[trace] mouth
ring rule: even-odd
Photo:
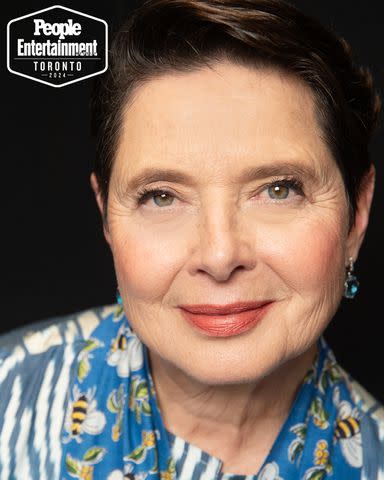
[[[187,311],[191,313],[203,315],[228,315],[240,313],[249,310],[253,310],[261,307],[266,304],[270,303],[274,300],[261,300],[263,301],[245,302],[237,302],[230,304],[223,305],[213,304],[205,304],[183,305],[179,305],[179,309],[180,308]]]
[[[238,302],[234,304],[226,305],[193,305],[179,306],[183,317],[191,325],[201,333],[209,336],[218,337],[226,337],[238,335],[251,329],[260,321],[274,303],[275,302],[271,300],[256,302]]]

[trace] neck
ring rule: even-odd
[[[224,385],[206,385],[187,375],[175,366],[167,362],[152,351],[148,351],[152,377],[155,385],[158,404],[164,424],[168,430],[214,455],[224,458],[227,450],[233,458],[235,451],[243,451],[248,446],[254,447],[261,439],[267,454],[269,450],[267,438],[271,447],[288,415],[303,379],[314,360],[318,346],[315,344],[298,357],[290,360],[265,377],[253,383]]]

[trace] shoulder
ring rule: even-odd
[[[113,310],[117,306],[115,304],[94,307],[69,314],[50,317],[28,325],[14,329],[4,334],[0,335],[0,353],[2,357],[10,355],[16,350],[21,348],[28,355],[40,354],[48,350],[52,347],[61,346],[86,340],[102,319],[106,318]]]
[[[350,394],[354,407],[359,413],[363,452],[363,479],[384,480],[384,405],[379,401],[370,393],[348,372],[339,365],[339,368]]]
[[[46,478],[56,478],[61,449],[59,435],[62,424],[68,387],[78,353],[86,344],[89,337],[102,320],[112,313],[116,304],[95,307],[69,314],[48,318],[24,327],[18,328],[0,336],[0,443],[2,447],[0,455],[0,470],[3,474],[3,478],[39,478],[38,474],[45,470]],[[47,444],[53,455],[47,455]]]
[[[68,368],[74,360],[76,355],[85,344],[92,332],[106,316],[110,314],[115,305],[105,305],[91,308],[69,314],[51,317],[13,330],[0,336],[0,400],[4,400],[4,396],[8,394],[11,387],[16,388],[14,383],[15,379],[25,385],[38,380],[42,382],[50,376],[54,377],[56,371],[63,368]],[[29,393],[29,399],[33,400],[32,393],[37,394],[37,389],[33,388]]]

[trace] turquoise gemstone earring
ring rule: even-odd
[[[123,301],[122,303],[122,298],[120,292],[119,293],[119,289],[117,286],[116,291],[116,299],[119,305],[122,305]]]
[[[344,285],[345,289],[344,292],[344,297],[350,299],[354,298],[357,293],[359,289],[359,283],[356,277],[352,273],[354,269],[354,264],[353,259],[351,256],[349,259],[349,265],[347,268],[347,276]]]

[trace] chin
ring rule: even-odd
[[[255,364],[254,362],[246,364],[242,361],[239,366],[238,362],[235,362],[228,358],[224,362],[220,357],[214,360],[210,358],[205,361],[201,358],[197,361],[192,361],[183,363],[179,362],[177,366],[186,374],[198,382],[202,384],[214,386],[225,385],[231,385],[251,383],[255,383],[263,378],[276,368],[278,368],[280,364],[272,365],[269,363],[264,365],[259,362]]]

